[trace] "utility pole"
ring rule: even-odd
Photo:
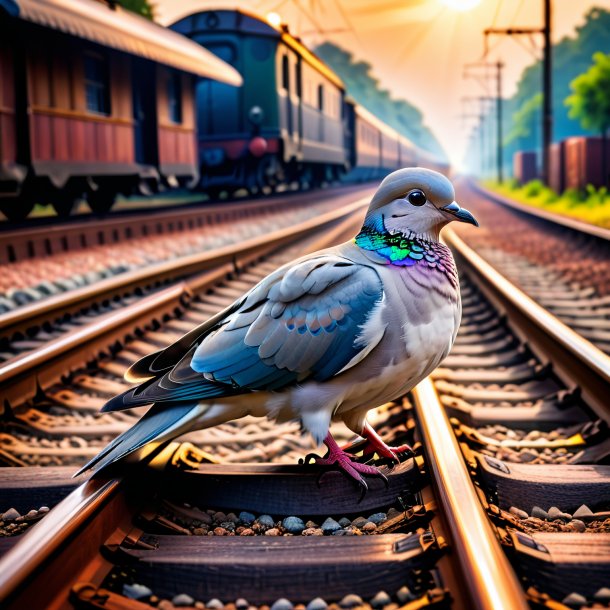
[[[502,70],[505,66],[500,60],[494,63],[484,62],[476,62],[465,65],[464,77],[479,78],[489,79],[490,75],[487,71],[490,67],[495,71],[496,87],[496,153],[497,179],[498,183],[503,183],[503,133],[502,116],[503,112],[502,99]],[[468,71],[475,68],[484,68],[486,71],[482,74],[477,75]]]
[[[490,156],[486,154],[486,137],[485,130],[486,126],[487,102],[493,101],[493,98],[489,96],[461,96],[461,101],[469,105],[473,102],[478,103],[478,114],[467,111],[459,116],[463,119],[478,119],[477,131],[479,140],[479,159],[480,175],[484,176],[486,172],[486,159]],[[490,136],[490,143],[492,141]]]
[[[549,162],[550,148],[553,137],[552,83],[552,49],[551,44],[552,22],[552,0],[543,0],[543,7],[544,19],[542,28],[514,28],[488,28],[484,30],[485,42],[485,49],[487,49],[487,39],[489,35],[507,35],[511,36],[522,35],[542,34],[543,39],[542,93],[543,97],[542,128],[542,166],[543,180],[548,186],[549,180]]]

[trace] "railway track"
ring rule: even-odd
[[[196,288],[206,279],[193,277],[212,270],[212,277],[220,276],[230,268],[246,264],[253,258],[259,257],[281,244],[297,238],[312,227],[316,221],[306,217],[301,223],[296,215],[291,226],[265,235],[236,239],[231,243],[213,249],[154,263],[80,287],[19,308],[0,316],[0,369],[0,383],[6,382],[5,371],[17,360],[23,361],[34,352],[53,342],[61,344],[62,338],[92,324],[95,320],[102,321],[123,316],[122,309],[148,296],[173,283],[184,279],[183,291],[188,290],[190,285]],[[342,214],[341,209],[355,199],[355,194],[363,191],[349,189],[324,200],[319,210],[322,220],[331,223]],[[226,227],[231,223],[232,213],[227,211],[228,216],[219,217]],[[259,223],[273,221],[273,217],[266,217],[262,211],[258,219]],[[245,207],[244,214],[253,214],[254,210]]]
[[[177,259],[220,248],[262,235],[269,225],[279,228],[304,221],[313,216],[338,208],[361,195],[370,194],[370,188],[358,186],[328,189],[312,193],[299,193],[289,197],[285,195],[241,203],[231,202],[157,210],[153,209],[113,215],[105,219],[74,220],[50,226],[28,226],[0,231],[0,310],[3,323],[0,339],[0,360],[19,349],[20,343],[31,339],[30,329],[19,322],[31,320],[35,324],[40,321],[37,310],[71,314],[71,304],[97,291],[97,284],[108,287],[122,285],[122,276],[151,267]]]
[[[7,607],[94,608],[200,607],[242,610],[252,606],[277,610],[369,607],[376,608],[597,608],[610,607],[610,444],[607,397],[610,386],[610,359],[504,279],[451,231],[446,238],[456,253],[461,275],[464,315],[456,346],[441,367],[408,396],[377,411],[377,426],[387,441],[416,443],[416,455],[388,472],[389,488],[375,481],[360,505],[356,491],[338,473],[328,472],[316,486],[318,471],[276,462],[295,460],[306,451],[294,429],[265,428],[249,421],[189,437],[195,448],[173,444],[146,469],[137,469],[117,478],[83,483],[48,513],[36,510],[41,504],[52,505],[79,483],[68,479],[69,471],[133,421],[128,413],[119,421],[93,415],[107,396],[122,388],[121,371],[138,357],[209,316],[295,251],[287,249],[213,284],[152,326],[140,323],[93,363],[47,385],[43,392],[12,409],[7,461],[23,463],[39,450],[56,468],[25,470],[18,482],[0,484],[0,500],[12,498],[23,516],[2,544],[9,549],[0,563],[0,598],[6,597]],[[347,222],[336,225],[331,240],[354,230]],[[57,447],[36,447],[33,438],[55,439]],[[76,450],[68,453],[60,443],[71,433]],[[320,238],[311,236],[304,248],[320,248]],[[259,465],[230,464],[234,460],[267,462]],[[287,434],[289,443],[274,445],[279,434]]]
[[[515,202],[462,179],[457,184],[458,200],[466,202],[481,221],[482,230],[478,232],[459,230],[460,234],[491,264],[540,304],[553,313],[565,323],[605,352],[610,354],[610,231],[605,229]]]

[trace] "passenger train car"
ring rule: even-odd
[[[92,211],[102,213],[110,209],[118,193],[148,193],[164,187],[196,184],[213,196],[221,190],[233,191],[245,187],[252,193],[273,191],[279,184],[298,182],[303,189],[341,178],[361,180],[377,178],[399,167],[419,164],[446,171],[444,162],[418,148],[349,98],[342,80],[285,28],[277,29],[258,17],[239,10],[211,10],[191,14],[167,29],[118,7],[112,0],[0,0],[0,211],[13,220],[27,217],[35,202],[52,204],[59,215],[69,215],[77,198],[85,196]]]
[[[194,96],[197,78],[212,78],[233,85],[240,85],[241,78],[234,69],[200,46],[173,32],[119,7],[115,3],[91,0],[0,0],[0,210],[10,219],[25,218],[36,202],[51,203],[60,215],[69,214],[76,199],[84,194],[93,212],[105,212],[110,208],[118,192],[130,193],[137,189],[146,192],[161,185],[173,186],[195,182],[199,177]]]
[[[221,83],[210,81],[199,83],[197,93],[199,159],[203,190],[212,191],[222,188],[238,188],[245,185],[252,191],[275,187],[278,183],[298,181],[305,187],[350,174],[352,179],[367,179],[377,177],[399,167],[421,164],[447,172],[448,167],[444,161],[416,147],[393,129],[350,100],[339,77],[285,28],[277,29],[258,17],[239,10],[209,10],[191,14],[169,27],[200,44],[237,69],[245,81],[240,89],[230,88]]]

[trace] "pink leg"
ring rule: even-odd
[[[308,464],[312,458],[316,465],[327,466],[338,470],[361,486],[362,490],[361,500],[368,489],[368,486],[362,475],[372,476],[382,478],[387,483],[387,478],[375,467],[353,461],[353,457],[341,449],[335,440],[329,432],[323,442],[329,450],[323,458],[313,454],[309,454],[305,457],[303,463]]]
[[[364,428],[362,434],[367,440],[366,444],[363,451],[363,455],[369,455],[376,452],[379,456],[391,459],[392,461],[399,462],[400,460],[397,454],[409,452],[412,453],[412,450],[410,446],[406,444],[396,447],[391,447],[387,445],[369,423],[365,422]]]

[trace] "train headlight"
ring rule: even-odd
[[[264,111],[260,106],[256,105],[251,107],[248,113],[248,119],[253,125],[257,126],[261,125],[264,119]]]

